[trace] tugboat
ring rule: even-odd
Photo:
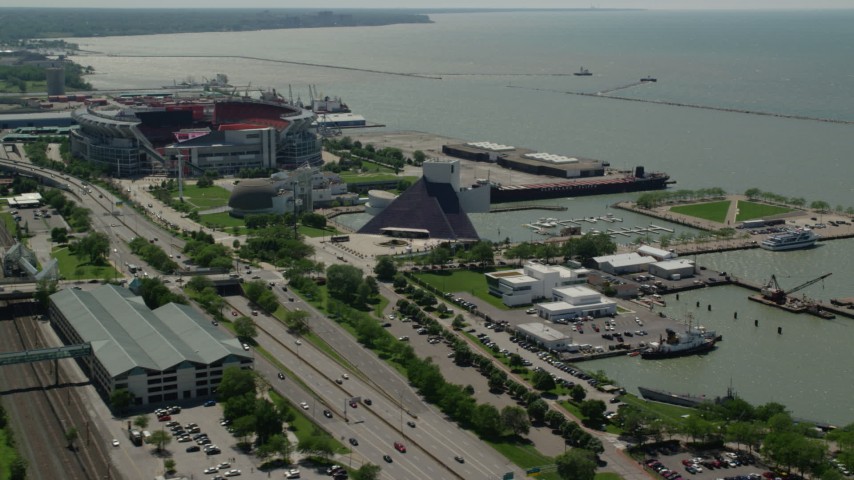
[[[708,352],[715,348],[716,339],[714,332],[708,333],[701,328],[693,327],[689,324],[684,333],[678,334],[672,329],[666,329],[667,337],[651,343],[649,348],[641,352],[641,359],[655,359],[672,358]]]
[[[657,78],[651,77],[652,76],[648,76],[643,78],[642,79],[641,77],[640,82],[644,83],[649,82],[657,82]]]
[[[592,76],[592,73],[587,69],[583,67],[581,67],[579,71],[574,73],[575,76]]]

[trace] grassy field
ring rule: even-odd
[[[359,174],[346,173],[341,174],[342,180],[348,183],[367,183],[397,180],[407,180],[413,183],[419,178],[415,176],[403,176],[395,175],[392,173],[365,173]]]
[[[336,235],[340,233],[337,229],[333,228],[322,229],[306,226],[301,224],[298,228],[299,233],[305,236],[314,238],[327,236]]]
[[[64,247],[55,249],[51,252],[51,256],[57,259],[61,277],[72,280],[85,279],[113,279],[119,276],[119,272],[110,264],[98,265],[92,265],[88,263],[82,263],[78,257],[71,255],[67,247]]]
[[[330,435],[320,428],[316,428],[314,423],[304,413],[304,411],[297,406],[292,404],[272,389],[269,393],[272,402],[277,405],[288,405],[295,415],[294,420],[288,424],[299,440],[316,435],[317,430],[321,432],[329,437],[334,447],[335,452],[341,454],[345,454],[350,451],[334,437]],[[322,409],[321,404],[316,407]]]
[[[17,232],[17,225],[14,219],[8,211],[0,213],[0,219],[2,219],[3,224],[11,236],[15,239]]]
[[[200,188],[194,185],[184,185],[184,201],[202,210],[210,209],[227,205],[230,196],[230,192],[224,188],[215,185],[210,187]],[[177,196],[173,197],[177,200]]]
[[[0,429],[0,479],[5,479],[10,478],[10,464],[18,457],[14,447],[7,446],[7,434],[4,429]]]
[[[736,218],[737,221],[744,221],[754,219],[758,219],[790,212],[793,210],[790,208],[740,200],[737,205],[738,211]]]
[[[649,402],[630,394],[620,396],[620,400],[626,404],[634,406],[644,412],[648,412],[657,417],[679,424],[683,422],[685,415],[693,414],[695,410],[688,408],[654,402]]]
[[[243,219],[230,216],[228,212],[219,212],[210,214],[200,215],[201,223],[207,226],[226,228],[231,229],[236,226],[241,228],[241,234],[246,233],[245,224]]]
[[[703,219],[720,223],[725,223],[727,212],[731,203],[729,200],[715,202],[701,203],[689,205],[677,206],[670,208],[670,211],[681,214]]]
[[[463,270],[446,271],[441,271],[418,273],[415,276],[426,283],[444,292],[467,292],[484,301],[498,308],[505,310],[510,310],[500,299],[489,294],[486,280],[482,272]]]

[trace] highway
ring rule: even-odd
[[[289,302],[290,295],[277,287],[276,294],[286,307],[303,309],[310,312],[312,329],[321,336],[350,363],[349,378],[340,385],[334,381],[346,370],[305,341],[299,348],[282,325],[270,317],[252,317],[269,334],[258,336],[258,343],[299,376],[313,391],[307,393],[297,382],[277,380],[278,370],[260,357],[256,358],[258,371],[295,404],[308,401],[313,418],[347,445],[350,437],[358,439],[352,459],[355,463],[370,462],[383,466],[383,478],[431,479],[442,478],[488,479],[499,478],[508,470],[520,475],[520,470],[468,432],[461,429],[423,402],[400,375],[372,353],[362,348],[346,331],[302,301]],[[121,269],[125,263],[145,264],[130,252],[125,242],[136,236],[157,240],[167,253],[182,251],[184,243],[127,207],[119,209],[130,214],[113,215],[117,199],[107,191],[60,173],[9,158],[0,160],[0,166],[39,176],[58,185],[65,184],[81,205],[92,210],[93,230],[109,232],[114,263]],[[281,282],[281,276],[276,271],[256,269],[255,274],[265,281]],[[159,214],[162,222],[177,223],[177,213],[165,209]],[[346,400],[353,397],[373,400],[371,407],[360,402],[356,408],[349,407]],[[392,447],[395,441],[402,441],[408,449],[404,455]],[[335,413],[333,419],[325,419],[321,413],[325,405]],[[383,460],[383,455],[391,455],[393,462],[389,464]],[[456,462],[454,456],[465,457],[465,463]],[[153,217],[159,206],[148,209]],[[147,194],[138,186],[137,196]],[[407,421],[414,421],[417,427],[406,426]],[[334,255],[326,264],[335,263]],[[242,311],[251,312],[246,304]],[[344,421],[345,409],[348,421]]]

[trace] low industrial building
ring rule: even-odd
[[[637,253],[631,253],[619,254],[596,257],[593,258],[597,269],[613,275],[618,275],[641,272],[647,270],[649,265],[656,262],[655,258],[647,256],[643,256]]]
[[[695,266],[693,261],[685,259],[678,260],[670,260],[659,262],[649,265],[649,274],[662,278],[672,280],[676,280],[683,278],[693,277],[695,273]]]
[[[530,304],[539,299],[551,297],[553,289],[569,285],[585,283],[588,273],[587,269],[577,269],[573,270],[562,266],[554,266],[546,265],[535,262],[528,262],[522,269],[506,270],[487,273],[485,275],[490,294],[500,298],[506,306],[516,306]]]
[[[547,350],[561,351],[567,349],[570,343],[570,338],[561,332],[541,322],[535,322],[531,323],[521,324],[516,327],[516,336],[525,337],[528,341],[536,344]]]
[[[565,321],[587,316],[598,317],[616,315],[616,302],[608,299],[600,293],[585,286],[572,286],[554,289],[552,293],[553,302],[537,304],[537,312],[540,317],[553,322]]]
[[[604,175],[606,164],[599,160],[567,156],[547,153],[490,142],[471,142],[466,144],[450,145],[442,145],[442,152],[450,156],[475,161],[495,163],[505,168],[534,174],[565,178],[599,177]]]
[[[673,251],[656,248],[648,245],[644,245],[638,248],[637,253],[644,256],[649,256],[654,258],[660,261],[673,259],[679,256]]]
[[[6,199],[10,209],[35,208],[42,205],[43,199],[40,193],[35,192],[31,193],[25,193]]]
[[[65,289],[50,296],[49,317],[54,328],[67,344],[91,343],[94,354],[78,361],[98,391],[107,399],[116,390],[125,389],[134,395],[134,405],[145,405],[208,398],[215,393],[225,369],[232,367],[252,369],[253,358],[250,352],[244,350],[239,340],[214,327],[209,319],[190,306],[170,303],[151,311],[141,298],[125,288],[113,285],[105,285],[91,291]]]

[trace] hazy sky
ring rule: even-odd
[[[244,0],[237,2],[232,0],[148,0],[141,2],[137,0],[0,0],[0,7],[67,7],[102,8],[308,8],[320,10],[338,8],[586,8],[594,5],[600,8],[633,8],[681,10],[694,9],[854,9],[854,1],[850,0],[588,0],[386,0],[318,0],[314,1],[296,0]]]

